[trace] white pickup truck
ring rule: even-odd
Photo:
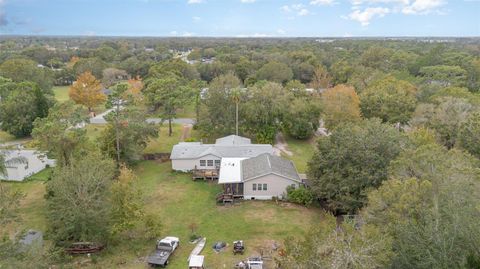
[[[170,236],[164,238],[157,241],[156,248],[155,252],[150,255],[147,259],[148,264],[153,267],[157,266],[164,267],[169,264],[169,259],[172,253],[178,248],[179,244],[179,238]]]

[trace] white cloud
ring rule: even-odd
[[[396,14],[401,13],[407,15],[422,15],[434,12],[438,14],[446,14],[440,8],[445,5],[447,0],[351,0],[352,8],[353,11],[347,16],[341,16],[345,18],[358,21],[364,26],[368,25],[371,19],[378,17],[382,17],[390,13],[394,13]]]
[[[188,2],[186,3],[191,4],[199,4],[204,2],[204,0],[188,0]]]
[[[285,12],[291,12],[292,11],[290,7],[287,5],[285,5],[281,7],[281,10]]]
[[[286,33],[286,31],[282,29],[279,28],[279,30],[278,28],[276,32],[281,35],[287,34]]]
[[[413,1],[410,5],[405,6],[401,11],[405,14],[427,14],[433,11],[435,11],[440,7],[444,5],[446,3],[442,0],[415,0],[417,1]]]
[[[313,5],[331,5],[335,3],[335,1],[333,0],[314,0],[310,1],[310,4]]]
[[[285,5],[280,8],[280,9],[286,13],[294,13],[299,16],[306,16],[311,14],[311,13],[306,7],[304,4],[294,4],[290,5]],[[290,15],[289,19],[291,17]]]
[[[201,21],[201,17],[195,16],[191,18],[193,19],[192,20],[195,22],[200,22]]]
[[[196,34],[193,33],[191,32],[185,32],[181,35],[184,37],[190,37]]]
[[[300,16],[306,16],[310,14],[310,12],[306,9],[304,8],[300,10],[300,12],[299,10],[297,14]]]
[[[387,14],[390,13],[390,9],[381,7],[368,7],[362,11],[357,9],[358,10],[355,10],[351,13],[348,16],[349,19],[354,20],[360,22],[362,26],[365,26],[369,25],[371,19],[375,17],[383,17]]]
[[[241,3],[252,3],[256,2],[256,0],[241,0]]]
[[[170,34],[171,35],[175,36],[179,34],[178,33],[177,31],[171,31]]]

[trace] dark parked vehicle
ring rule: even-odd
[[[150,255],[147,259],[148,264],[153,267],[157,266],[164,267],[169,264],[169,259],[171,255],[176,249],[179,245],[179,238],[175,237],[166,237],[162,239],[157,241],[156,249],[155,252]]]

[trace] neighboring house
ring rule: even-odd
[[[273,154],[273,149],[272,145],[266,144],[251,144],[250,139],[234,135],[229,136],[217,139],[215,144],[204,144],[200,142],[181,142],[173,147],[170,158],[172,162],[172,169],[174,170],[187,172],[194,170],[216,170],[220,168],[222,158],[249,158],[257,156],[264,153]]]
[[[18,150],[7,150],[2,152],[5,156],[7,174],[6,177],[0,175],[0,179],[4,180],[13,181],[22,181],[26,178],[39,172],[46,168],[48,166],[55,166],[55,160],[50,159],[49,160],[45,154],[34,150],[28,150],[20,149]],[[8,162],[13,159],[18,158],[25,160],[22,162]]]
[[[288,186],[298,187],[303,183],[292,161],[266,153],[250,158],[223,158],[221,162],[219,179],[218,183],[223,185],[224,195],[233,195],[232,199],[238,198],[249,199],[268,200],[275,197],[284,198]]]

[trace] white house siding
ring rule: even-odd
[[[299,186],[299,182],[290,179],[274,174],[269,174],[264,176],[257,178],[244,182],[244,199],[270,200],[274,197],[282,197],[286,194],[286,190],[288,186],[292,185]],[[260,192],[259,190],[253,191],[252,184],[262,184],[262,189]],[[263,184],[267,184],[267,189],[265,192],[263,189]]]
[[[172,169],[174,170],[186,172],[193,170],[196,168],[199,169],[214,169],[216,168],[215,164],[215,160],[220,161],[222,159],[214,155],[207,155],[197,159],[176,159],[172,160]],[[200,160],[205,160],[205,162],[206,166],[200,166]],[[208,165],[208,160],[212,160],[213,161],[211,166]]]
[[[21,157],[26,159],[26,163],[17,163],[10,166],[7,165],[6,170],[7,172],[5,177],[0,176],[0,179],[4,180],[13,181],[22,181],[26,178],[35,174],[45,169],[47,165],[50,166],[55,166],[55,161],[47,158],[44,154],[39,153],[33,150],[13,150],[11,151],[6,151],[7,160],[11,157]]]

